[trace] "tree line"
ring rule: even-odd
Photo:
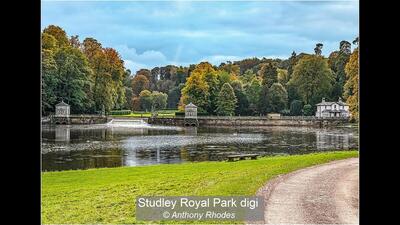
[[[351,42],[342,40],[336,51],[330,53],[328,59],[321,55],[323,43],[317,43],[313,54],[291,52],[291,56],[287,59],[250,58],[233,62],[228,61],[217,66],[206,62],[184,66],[169,65],[150,69],[141,69],[133,73],[124,67],[124,63],[116,49],[104,47],[96,39],[88,37],[81,43],[77,35],[68,37],[65,31],[58,26],[50,25],[42,31],[42,109],[44,116],[53,113],[55,104],[62,100],[70,104],[72,113],[95,113],[112,110],[125,109],[149,111],[167,108],[183,110],[185,105],[191,102],[198,106],[198,111],[212,115],[263,115],[267,113],[276,112],[286,115],[314,115],[317,105],[323,97],[330,101],[337,101],[340,97],[349,104],[353,118],[358,120],[358,37],[352,42],[357,47],[351,52]]]

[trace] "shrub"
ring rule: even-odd
[[[303,110],[303,115],[306,116],[311,116],[313,112],[312,111],[312,106],[308,104],[306,105],[304,105]]]
[[[114,111],[110,111],[110,115],[128,115],[132,113],[132,111],[130,110],[116,110]]]

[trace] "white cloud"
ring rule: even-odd
[[[150,69],[156,66],[163,65],[168,63],[168,61],[166,57],[162,52],[158,51],[151,50],[145,51],[141,54],[137,53],[136,49],[134,48],[129,48],[128,46],[124,45],[118,45],[114,47],[116,48],[116,50],[120,53],[125,62],[125,67],[131,70],[133,73],[140,69],[145,68]]]

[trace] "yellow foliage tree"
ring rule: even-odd
[[[352,119],[358,121],[359,115],[359,106],[358,102],[359,88],[359,71],[358,48],[356,48],[351,55],[349,61],[346,65],[345,70],[347,81],[344,86],[344,97],[346,100],[347,104],[349,104],[349,111],[350,109]]]

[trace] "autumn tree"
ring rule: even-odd
[[[94,89],[94,95],[95,107],[98,112],[100,110],[104,107],[106,111],[116,108],[118,109],[122,108],[126,101],[124,82],[126,78],[126,74],[123,62],[120,55],[115,49],[109,48],[103,48],[101,44],[95,38],[85,38],[82,44],[82,50],[88,60],[93,71]]]
[[[151,71],[147,69],[141,69],[136,72],[136,76],[141,75],[145,76],[147,79],[148,80],[150,81],[151,79]]]
[[[359,104],[358,106],[359,85],[358,87],[359,81],[359,64],[358,55],[359,51],[357,47],[353,52],[350,57],[350,59],[345,68],[346,75],[347,77],[347,81],[344,87],[344,96],[346,100],[346,103],[349,104],[349,108],[351,115],[352,119],[358,120]]]
[[[208,107],[209,97],[210,93],[209,92],[209,87],[205,79],[205,75],[209,73],[215,73],[215,69],[207,62],[203,62],[195,66],[195,67],[191,72],[189,76],[186,81],[185,86],[182,90],[182,94],[179,107],[181,111],[184,109],[184,105],[188,104],[191,102],[198,106],[198,111],[206,111]]]
[[[44,29],[43,32],[54,37],[55,38],[57,47],[61,48],[62,47],[70,46],[70,44],[66,33],[61,27],[53,25],[50,25]]]
[[[148,90],[149,88],[149,80],[143,75],[136,75],[132,80],[132,89],[133,95],[138,96],[139,96],[142,91],[144,90]]]
[[[234,115],[234,111],[236,107],[237,101],[237,99],[234,93],[233,89],[229,83],[225,83],[222,87],[220,92],[217,98],[217,102],[216,113],[220,115],[229,116],[230,116]]]
[[[287,70],[283,69],[277,69],[277,73],[278,77],[277,81],[285,87],[287,84],[290,78]]]
[[[226,63],[222,63],[219,67],[220,70],[227,72],[227,73],[232,75],[235,76],[239,76],[240,74],[240,69],[239,65],[231,64],[233,63],[230,62]]]
[[[141,108],[141,106],[140,97],[132,97],[131,104],[131,110],[135,111],[139,111]]]

